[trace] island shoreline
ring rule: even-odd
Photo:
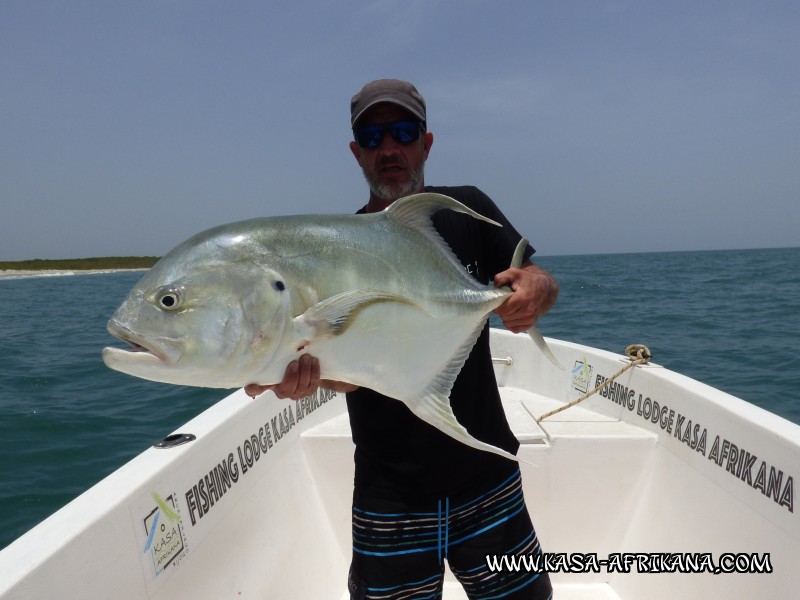
[[[114,269],[55,269],[27,270],[13,270],[15,269],[0,270],[0,280],[5,279],[17,279],[41,277],[53,277],[98,274],[107,274],[121,272],[146,271],[150,268],[118,268]]]

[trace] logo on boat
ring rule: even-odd
[[[186,553],[185,537],[181,523],[182,519],[176,502],[174,493],[164,498],[153,491],[152,496],[156,506],[145,518],[143,522],[147,539],[144,549],[144,553],[148,553],[152,559],[156,575],[160,575],[169,566],[176,565]]]
[[[577,360],[572,370],[572,387],[576,390],[583,393],[588,392],[591,380],[593,368],[588,363],[585,357],[582,362]]]

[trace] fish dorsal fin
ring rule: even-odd
[[[432,215],[440,210],[447,209],[455,211],[496,226],[503,227],[500,223],[487,218],[454,199],[443,194],[425,192],[409,196],[396,200],[384,211],[388,217],[397,222],[416,230],[430,238],[438,245],[447,249],[449,255],[456,260],[449,246],[438,233],[431,220]]]
[[[448,196],[436,193],[425,192],[398,199],[387,208],[383,212],[387,217],[424,235],[445,251],[448,260],[471,281],[472,279],[466,272],[448,244],[441,236],[435,228],[431,219],[432,215],[440,210],[449,209],[472,217],[496,226],[502,227],[502,225],[480,214],[454,199]]]
[[[389,217],[410,227],[420,230],[436,232],[431,223],[430,217],[436,212],[443,209],[448,209],[465,214],[477,219],[496,226],[503,225],[480,214],[454,199],[448,196],[436,193],[425,192],[401,198],[392,203],[385,211]]]

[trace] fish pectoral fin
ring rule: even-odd
[[[440,394],[427,394],[418,398],[404,401],[411,411],[419,418],[456,440],[470,447],[495,454],[516,462],[532,463],[519,458],[503,449],[481,441],[472,436],[457,420],[453,412],[448,398]]]
[[[395,302],[409,305],[427,314],[427,311],[407,297],[397,294],[376,290],[354,290],[335,295],[316,304],[294,319],[296,325],[309,339],[316,339],[338,335],[345,331],[359,311],[373,304],[385,302]]]

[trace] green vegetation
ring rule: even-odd
[[[58,259],[54,260],[44,259],[36,259],[21,261],[0,261],[0,270],[105,270],[150,268],[158,261],[159,257],[144,256],[146,257],[105,257],[74,259]]]

